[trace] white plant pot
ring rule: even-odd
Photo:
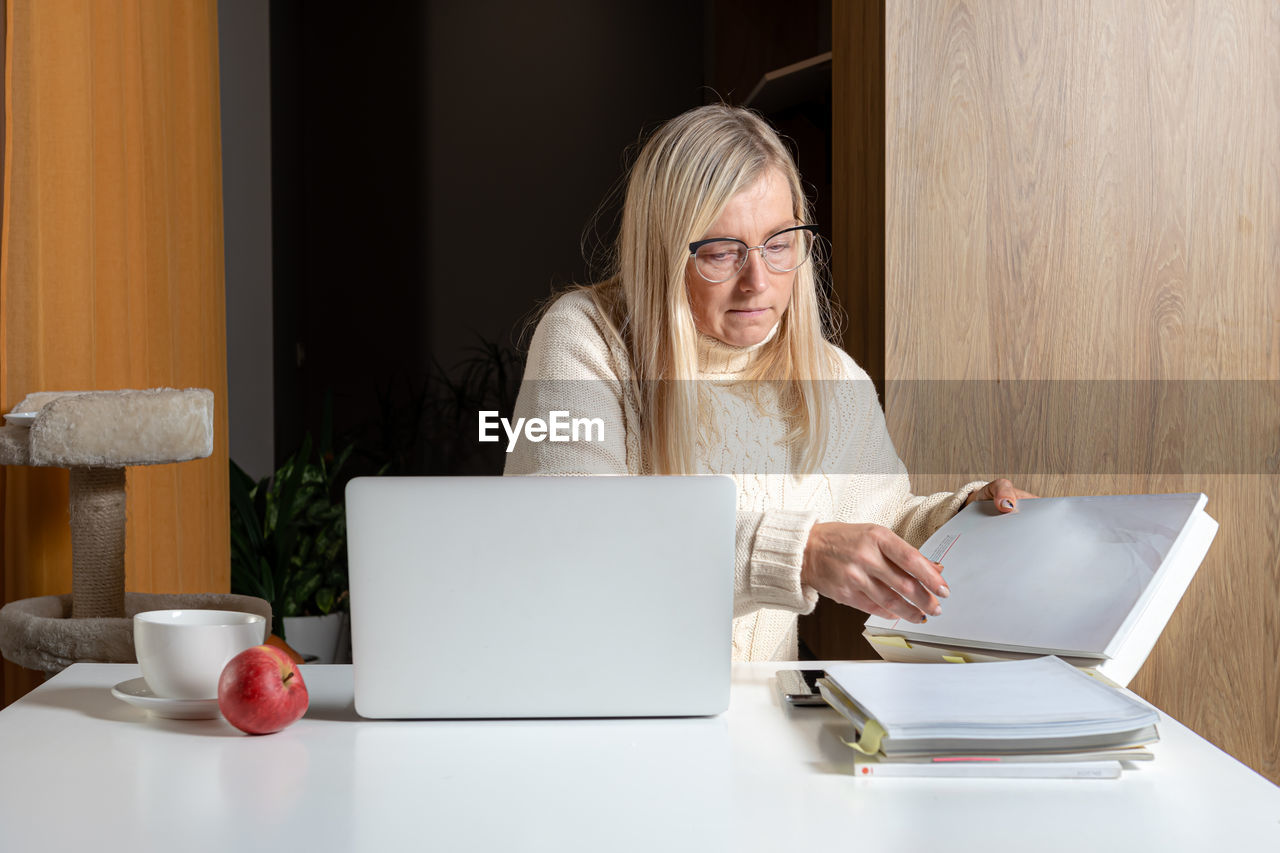
[[[337,612],[322,616],[284,617],[285,642],[304,657],[306,663],[330,664],[351,662],[350,633],[347,627],[347,612]]]

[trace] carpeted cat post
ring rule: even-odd
[[[0,609],[0,653],[10,661],[51,675],[78,661],[136,662],[132,634],[132,615],[142,611],[164,609],[220,609],[259,613],[271,624],[270,604],[255,597],[215,593],[185,594],[125,593],[126,467],[173,463],[209,457],[213,446],[213,393],[206,389],[151,389],[83,392],[46,392],[30,394],[10,413],[9,424],[0,428],[0,464],[68,468],[73,571],[72,594],[31,598],[11,602]]]

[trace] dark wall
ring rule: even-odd
[[[410,406],[411,390],[435,362],[447,372],[480,340],[511,344],[529,315],[554,286],[589,278],[578,242],[592,215],[623,172],[623,151],[646,127],[703,102],[702,8],[673,0],[588,0],[340,3],[329,0],[271,0],[276,443],[278,459],[296,447],[304,429],[319,432],[325,395],[332,396],[337,431],[356,428],[378,410],[380,388]]]
[[[706,79],[719,97],[730,103],[743,104],[760,81],[763,74],[807,59],[832,49],[831,20],[831,0],[734,0],[705,0],[706,27]]]
[[[304,429],[318,433],[325,394],[332,395],[339,430],[354,425],[373,404],[375,384],[398,369],[409,367],[424,347],[427,324],[425,177],[427,140],[421,107],[425,89],[426,13],[420,2],[353,4],[321,0],[271,0],[271,16],[276,442],[277,459],[296,449]]]
[[[546,0],[536,3],[481,0],[431,3],[427,117],[431,129],[429,218],[431,347],[439,359],[455,358],[478,339],[505,340],[552,287],[590,280],[578,243],[584,229],[623,169],[623,152],[646,128],[703,102],[702,14],[697,4],[667,0],[600,2],[596,0]],[[609,234],[612,216],[605,214],[600,228]]]
[[[230,457],[255,479],[274,471],[274,408],[272,331],[271,118],[269,41],[269,7],[257,0],[220,0],[217,4],[226,299],[228,440]]]

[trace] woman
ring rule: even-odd
[[[969,500],[995,499],[1002,511],[1012,511],[1023,494],[1006,480],[968,484],[956,492],[915,497],[887,432],[878,399],[866,373],[824,337],[826,310],[814,276],[812,221],[793,160],[775,132],[755,114],[720,104],[692,110],[663,125],[645,144],[630,174],[611,278],[560,297],[544,314],[535,332],[515,415],[545,418],[554,410],[604,421],[603,441],[518,442],[507,459],[506,474],[729,474],[738,484],[733,659],[795,659],[797,614],[811,612],[819,594],[872,614],[923,622],[949,593],[936,566],[914,548]]]

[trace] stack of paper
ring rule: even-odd
[[[1204,510],[1207,500],[1203,493],[1024,499],[1015,513],[999,514],[990,502],[972,503],[944,525],[920,548],[925,557],[941,563],[952,595],[942,601],[942,613],[923,624],[872,617],[866,621],[866,635],[882,658],[901,661],[986,660],[1018,656],[1059,655],[1078,665],[1091,666],[1123,687],[1140,669],[1205,556],[1219,525]]]
[[[830,666],[818,684],[824,698],[856,727],[860,736],[850,744],[856,751],[859,775],[980,775],[1116,777],[1123,761],[1149,759],[1151,754],[1141,748],[1158,740],[1156,710],[1052,656],[1023,660],[963,665],[937,664],[851,663]]]

